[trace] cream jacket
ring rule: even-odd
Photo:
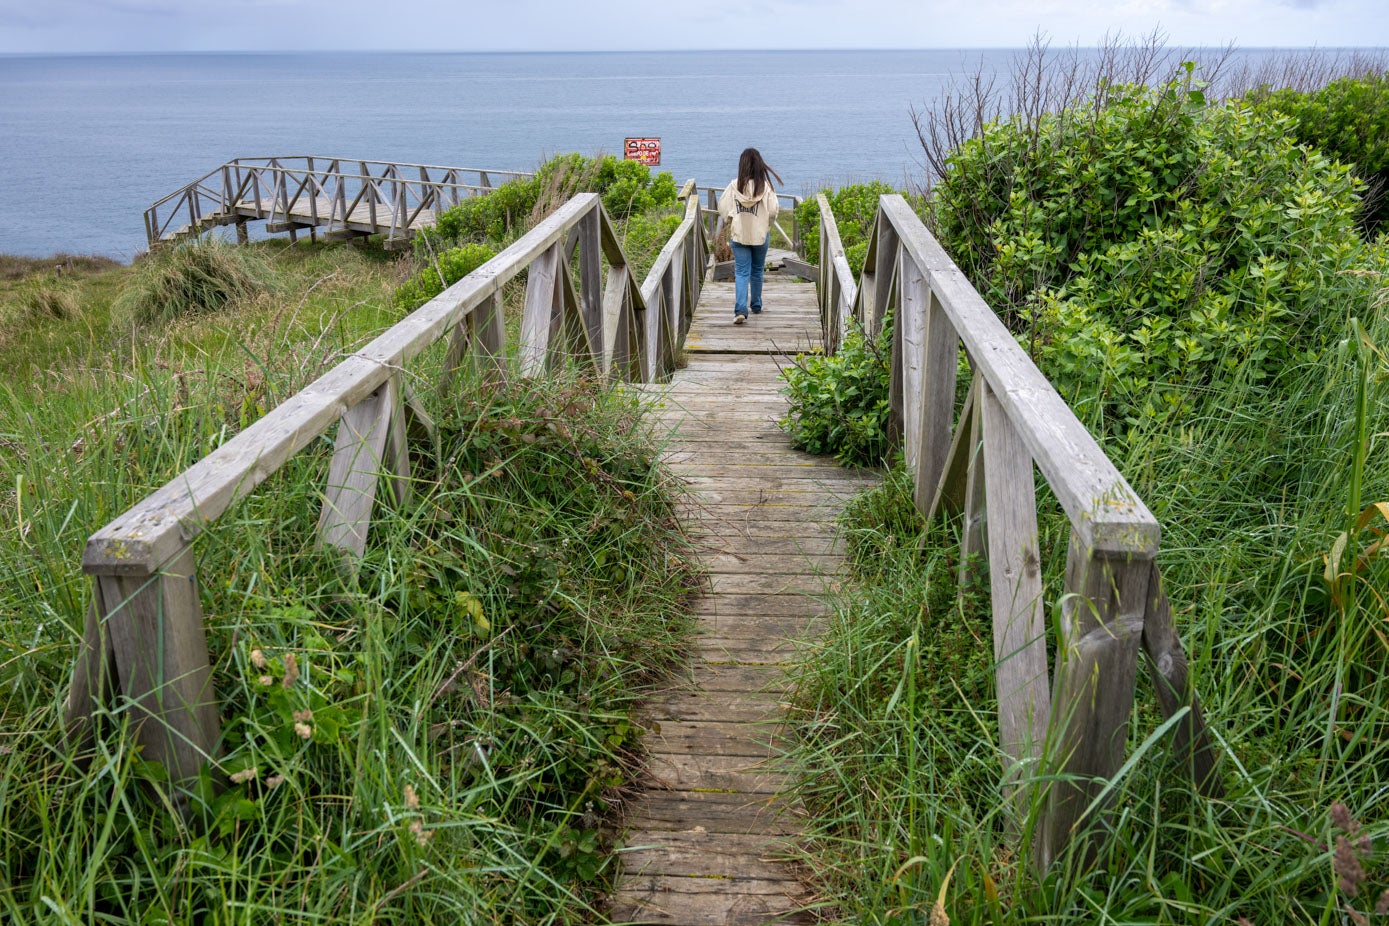
[[[770,225],[778,213],[779,206],[777,196],[770,181],[766,182],[761,197],[752,195],[753,184],[750,180],[744,191],[736,188],[737,178],[728,184],[720,197],[718,207],[720,214],[731,222],[731,240],[739,244],[755,246],[767,242]]]

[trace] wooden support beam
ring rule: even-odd
[[[961,554],[958,577],[959,594],[963,595],[973,588],[978,580],[987,546],[986,500],[985,495],[987,462],[984,456],[982,442],[982,403],[976,391],[976,400],[969,410],[971,419],[968,431],[963,437],[961,451],[967,463],[966,483],[963,507],[964,513],[961,531]],[[974,382],[976,390],[984,389],[982,378],[976,374]]]
[[[176,785],[196,779],[203,765],[216,757],[220,736],[220,722],[214,694],[192,547],[185,547],[172,560],[145,574],[95,575],[99,590],[95,598],[116,663],[120,693],[125,696],[142,759],[163,765]]]
[[[583,321],[587,329],[592,360],[601,368],[606,368],[603,359],[609,350],[605,335],[604,318],[604,294],[602,282],[600,212],[596,209],[586,215],[576,227],[580,234],[580,284]]]
[[[525,306],[521,324],[520,347],[520,371],[522,376],[533,377],[543,372],[549,352],[551,331],[559,294],[556,284],[563,253],[563,244],[557,241],[531,264],[528,275]]]
[[[322,542],[340,549],[359,559],[364,553],[378,485],[382,472],[397,399],[398,381],[393,376],[372,394],[342,414],[339,424],[334,454],[330,465],[324,502],[319,522],[319,531]]]
[[[975,406],[978,401],[979,377],[973,377],[971,381],[946,458],[946,465],[926,513],[926,521],[930,521],[940,514],[956,514],[964,509],[968,484],[968,476],[971,457],[977,443]]]
[[[987,542],[1001,746],[1005,755],[1004,788],[1014,801],[1015,825],[1026,819],[1029,797],[1019,783],[1028,770],[1034,771],[1041,753],[1050,711],[1050,703],[1033,463],[1001,406],[986,385],[980,389],[988,532]]]
[[[1114,795],[1100,796],[1122,767],[1133,700],[1137,658],[1142,632],[1151,560],[1141,556],[1111,556],[1086,547],[1073,528],[1068,555],[1056,674],[1043,775],[1046,791],[1043,819],[1038,823],[1034,857],[1039,871],[1046,871],[1083,832],[1089,837],[1078,847],[1081,866],[1089,865],[1096,854],[1108,820],[1106,810]]]

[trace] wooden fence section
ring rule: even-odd
[[[852,313],[870,334],[879,333],[886,313],[894,312],[890,393],[895,429],[914,477],[916,507],[929,519],[945,512],[962,514],[961,586],[987,564],[992,604],[1000,741],[1018,825],[1036,808],[1036,859],[1045,869],[1082,830],[1103,828],[1113,780],[1123,766],[1139,648],[1144,649],[1162,709],[1174,726],[1176,746],[1196,784],[1210,796],[1220,792],[1216,753],[1206,730],[1155,562],[1160,535],[1157,521],[1016,341],[899,195],[882,197],[858,282],[851,275],[828,203],[821,195],[820,310],[827,350],[838,349]],[[1033,465],[1042,473],[1069,520],[1071,528],[1054,683],[1049,679]],[[956,380],[962,346],[973,374],[967,395],[956,416]]]
[[[164,764],[174,781],[188,780],[217,753],[219,726],[198,592],[193,540],[209,524],[337,422],[336,446],[328,471],[319,528],[322,542],[343,550],[351,563],[364,553],[381,475],[388,475],[394,501],[404,501],[409,487],[408,439],[433,427],[411,392],[405,364],[437,340],[452,332],[441,389],[469,349],[504,381],[509,365],[504,336],[502,285],[529,270],[517,362],[523,377],[571,360],[596,367],[615,380],[658,381],[667,378],[699,292],[706,249],[698,198],[687,184],[685,217],[640,289],[597,193],[578,195],[497,256],[449,288],[89,538],[82,568],[94,578],[95,591],[67,703],[69,731],[79,737],[97,704],[121,699],[136,712],[135,734],[145,759]],[[577,251],[578,280],[569,272]]]
[[[437,166],[313,156],[234,159],[151,205],[144,215],[148,246],[197,234],[214,227],[236,224],[241,236],[248,220],[265,220],[270,232],[323,229],[328,238],[385,233],[388,247],[404,245],[416,229],[432,224],[438,212],[459,203],[463,198],[489,192],[497,176],[505,180],[530,175],[512,171]]]

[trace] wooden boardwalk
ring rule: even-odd
[[[645,716],[660,727],[646,738],[651,754],[645,792],[629,814],[623,877],[611,912],[613,922],[655,924],[809,923],[814,917],[803,910],[813,902],[791,857],[801,825],[801,806],[784,788],[789,778],[778,762],[782,722],[786,716],[786,668],[796,660],[826,608],[817,598],[841,563],[833,522],[843,500],[876,478],[794,450],[775,422],[787,409],[776,373],[788,354],[818,343],[820,326],[813,285],[770,276],[764,294],[765,311],[740,327],[732,325],[733,283],[706,283],[686,344],[689,363],[658,394],[663,404],[655,416],[671,434],[664,457],[690,484],[694,501],[690,514],[711,576],[707,593],[697,605],[702,634],[684,681],[650,704]]]

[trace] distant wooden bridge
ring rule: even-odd
[[[360,558],[376,511],[409,491],[410,442],[432,426],[411,390],[409,362],[434,341],[451,337],[450,368],[470,352],[500,377],[542,375],[555,364],[577,363],[660,396],[657,424],[671,433],[666,459],[692,488],[692,522],[705,547],[711,588],[697,607],[704,633],[691,666],[648,709],[661,728],[647,740],[651,758],[646,794],[635,803],[613,914],[620,921],[683,926],[807,921],[812,900],[793,859],[804,824],[793,777],[778,765],[786,675],[826,607],[819,598],[840,562],[832,519],[845,495],[872,479],[795,452],[774,424],[786,407],[775,380],[779,357],[804,349],[836,350],[852,318],[875,335],[893,313],[890,407],[923,516],[960,518],[962,580],[987,582],[992,604],[1000,776],[1013,831],[1034,833],[1034,858],[1044,870],[1073,844],[1092,859],[1106,829],[1124,761],[1141,651],[1186,774],[1209,796],[1221,793],[1220,777],[1155,561],[1161,530],[1150,511],[901,196],[882,196],[861,270],[849,268],[827,201],[821,196],[819,285],[771,282],[762,315],[734,328],[731,287],[712,282],[701,197],[692,182],[684,187],[685,217],[644,282],[637,283],[598,195],[580,194],[505,250],[90,537],[83,561],[95,593],[68,701],[70,729],[78,733],[114,688],[146,756],[185,782],[216,756],[220,728],[197,588],[196,536],[213,520],[336,424],[336,448],[324,482],[321,541]],[[1052,672],[1038,535],[1035,478],[1039,471],[1070,521],[1070,542]],[[263,203],[254,177],[283,179],[287,193],[269,195],[275,217],[295,215],[288,168],[266,165],[264,171],[225,175],[229,218]],[[506,345],[502,287],[525,271],[527,280],[518,344]],[[331,221],[344,222],[370,197],[332,193]],[[320,171],[306,169],[292,186],[306,195],[320,192]],[[397,239],[424,212],[399,212]],[[955,379],[962,368],[972,376],[962,401]],[[397,181],[373,176],[369,190]],[[378,483],[393,487],[378,504]]]
[[[197,235],[213,227],[236,225],[239,241],[246,241],[248,221],[265,221],[268,233],[288,232],[293,240],[302,229],[331,240],[382,234],[387,248],[405,247],[417,229],[433,225],[438,212],[458,204],[463,199],[489,192],[495,182],[531,175],[507,170],[450,167],[313,156],[235,158],[152,204],[145,212],[145,228],[149,247]]]

